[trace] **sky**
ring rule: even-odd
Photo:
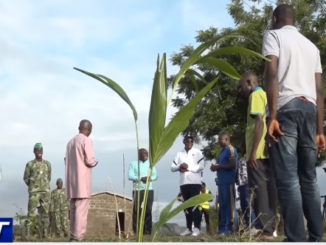
[[[158,0],[154,1],[142,0],[135,1],[129,0],[112,1],[104,0],[84,0],[74,1],[62,0],[50,1],[17,0],[13,1],[0,0],[0,27],[1,31],[0,46],[0,93],[1,115],[0,140],[2,175],[0,186],[1,202],[0,217],[12,217],[20,208],[26,212],[28,198],[27,187],[23,181],[23,176],[26,163],[34,158],[33,147],[35,143],[42,142],[44,150],[44,158],[52,163],[52,174],[51,189],[55,188],[56,178],[64,178],[64,158],[67,142],[78,133],[78,125],[81,119],[89,119],[93,124],[92,138],[96,157],[100,163],[93,170],[93,192],[112,191],[111,181],[115,192],[131,196],[132,184],[127,179],[127,173],[130,162],[137,159],[135,129],[132,114],[128,106],[112,91],[99,82],[74,70],[73,66],[92,72],[105,75],[120,84],[125,90],[138,111],[139,119],[138,123],[141,147],[148,148],[148,116],[153,77],[155,70],[157,54],[167,53],[168,57],[179,50],[182,45],[195,44],[196,31],[208,28],[212,26],[220,28],[233,26],[233,22],[226,10],[227,0],[212,1],[186,0],[175,1],[169,0]],[[170,172],[170,166],[175,154],[183,148],[180,136],[168,152],[157,165],[158,179],[154,184],[155,198],[154,211],[159,206],[160,210],[178,195],[179,174]],[[216,193],[215,176],[209,170],[209,164],[204,173],[204,180],[211,191]],[[123,188],[123,154],[126,162],[126,189]],[[184,225],[184,216],[180,214],[171,221]],[[179,68],[168,64],[168,74],[175,74]],[[168,119],[177,110],[168,108]],[[322,174],[319,170],[318,177]]]

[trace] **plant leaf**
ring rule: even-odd
[[[167,216],[168,218],[169,213],[171,210],[174,204],[177,199],[178,198],[176,198],[163,209],[160,214],[159,220],[165,220]],[[159,222],[159,221],[156,224],[155,222],[153,229],[155,234],[158,230],[159,230],[161,226]]]
[[[194,98],[186,105],[178,111],[164,130],[162,137],[161,136],[160,144],[156,151],[152,161],[156,164],[166,153],[171,147],[178,136],[188,125],[189,121],[193,114],[197,106],[200,102],[207,94],[216,83],[218,78],[216,78],[202,89],[202,90],[198,92]]]
[[[196,93],[198,93],[199,90],[197,81],[196,80],[195,76],[191,73],[187,73],[189,72],[185,73],[188,75],[192,82],[195,88]]]
[[[153,158],[160,144],[161,137],[163,133],[165,125],[166,118],[167,104],[167,82],[166,59],[166,55],[164,52],[161,63],[159,68],[159,55],[157,62],[157,68],[155,74],[153,86],[152,90],[152,94],[148,121],[149,129],[149,158],[151,166],[155,166],[155,161]]]
[[[137,110],[136,112],[136,110],[134,106],[128,96],[125,92],[121,87],[121,86],[109,78],[105,77],[105,76],[92,73],[85,71],[81,69],[77,68],[74,67],[74,69],[83,73],[99,81],[109,87],[119,95],[130,107],[133,113],[134,119],[136,122],[138,118]]]
[[[188,69],[186,73],[187,74],[191,73],[192,74],[195,76],[196,76],[202,80],[205,84],[209,84],[208,83],[204,77],[199,73],[196,71],[192,69]]]
[[[218,49],[211,52],[199,59],[198,60],[196,63],[200,63],[206,58],[211,57],[215,58],[219,56],[230,54],[234,54],[247,55],[263,59],[264,60],[269,61],[271,60],[262,55],[258,53],[243,47],[238,46],[234,46],[232,47],[227,47]]]
[[[161,227],[174,217],[179,213],[186,209],[190,207],[194,207],[200,205],[205,202],[208,201],[212,200],[216,197],[210,194],[200,194],[188,200],[181,204],[171,211],[168,214],[161,218],[161,215],[159,220],[157,223],[158,225],[156,226]]]
[[[205,64],[209,64],[215,66],[220,71],[230,77],[237,80],[241,79],[241,75],[235,70],[233,66],[232,66],[227,62],[223,60],[215,58],[208,57],[206,58],[201,59],[199,63]]]
[[[166,227],[164,228],[169,229],[167,230],[171,233],[173,233],[172,229],[166,224],[164,224],[163,227]]]

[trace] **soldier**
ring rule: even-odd
[[[60,234],[63,230],[65,238],[66,237],[68,237],[68,223],[69,215],[70,203],[66,197],[65,189],[61,187],[63,187],[63,182],[61,178],[59,178],[56,183],[57,185],[57,189],[53,190],[51,193],[50,211],[51,219],[54,218],[55,222],[55,228],[56,236],[60,238]]]
[[[25,223],[27,232],[26,236],[29,236],[29,230],[31,223],[32,217],[37,215],[35,211],[39,203],[42,209],[41,222],[41,238],[47,238],[48,234],[47,230],[49,226],[49,216],[50,192],[51,170],[51,164],[47,161],[42,158],[43,154],[43,148],[41,143],[35,143],[34,149],[35,159],[28,162],[25,169],[24,176],[24,180],[28,188],[29,195],[28,210],[27,218]]]

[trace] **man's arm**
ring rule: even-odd
[[[262,98],[260,93],[255,93],[254,91],[251,95],[249,102],[250,110],[250,116],[255,119],[255,128],[254,139],[251,152],[250,151],[251,155],[252,156],[256,157],[256,153],[259,145],[263,136],[264,124],[263,117],[266,113],[265,112],[265,104],[263,98]]]
[[[54,193],[52,190],[51,194],[50,203],[50,208],[49,209],[51,213],[54,211],[54,202],[53,193]]]
[[[188,167],[189,172],[197,173],[201,172],[204,168],[205,167],[205,163],[203,155],[201,151],[198,151],[196,155],[197,155],[197,163],[196,165],[192,165]]]
[[[156,181],[158,177],[157,174],[157,172],[155,166],[152,168],[151,179],[151,181]]]
[[[230,154],[229,162],[227,164],[223,165],[218,165],[217,168],[218,172],[220,170],[231,170],[235,168],[236,168],[236,163],[237,161],[234,147],[232,146],[230,146],[229,149],[229,156]]]
[[[85,165],[92,168],[96,166],[98,163],[98,162],[95,158],[94,153],[92,141],[91,139],[87,137],[84,142],[85,161]]]
[[[265,62],[265,67],[264,78],[265,86],[267,97],[269,112],[269,119],[276,120],[277,114],[277,104],[279,89],[278,73],[279,45],[277,37],[274,32],[269,31],[264,34],[263,45],[262,49],[263,51],[263,55],[271,60],[270,62]]]
[[[179,154],[177,154],[177,155],[173,161],[171,165],[171,172],[175,172],[179,171],[180,167],[180,165],[178,159]]]
[[[134,182],[138,180],[138,177],[135,173],[134,168],[134,163],[133,161],[130,165],[129,169],[128,178],[129,180],[134,181]]]
[[[316,84],[317,106],[317,134],[321,135],[322,134],[323,134],[324,113],[324,99],[322,81],[322,69],[319,52],[318,53],[318,57],[316,70],[315,77]]]
[[[51,165],[48,161],[48,178],[49,184],[51,181],[52,168]]]
[[[24,173],[24,178],[23,176],[24,182],[25,182],[27,186],[29,186],[30,176],[30,172],[29,165],[27,162]]]

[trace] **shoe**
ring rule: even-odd
[[[221,236],[227,235],[231,235],[232,233],[232,231],[228,230],[220,230],[220,231],[216,233],[216,235]]]
[[[276,229],[273,233],[273,237],[277,238],[277,232]]]
[[[201,232],[198,228],[194,228],[192,234],[192,236],[198,236],[202,233]]]
[[[260,232],[261,231],[255,228],[251,228],[251,229],[244,232],[243,235],[246,236],[254,236]]]
[[[180,236],[188,236],[192,234],[192,232],[188,229],[185,230],[185,231],[180,234]]]

